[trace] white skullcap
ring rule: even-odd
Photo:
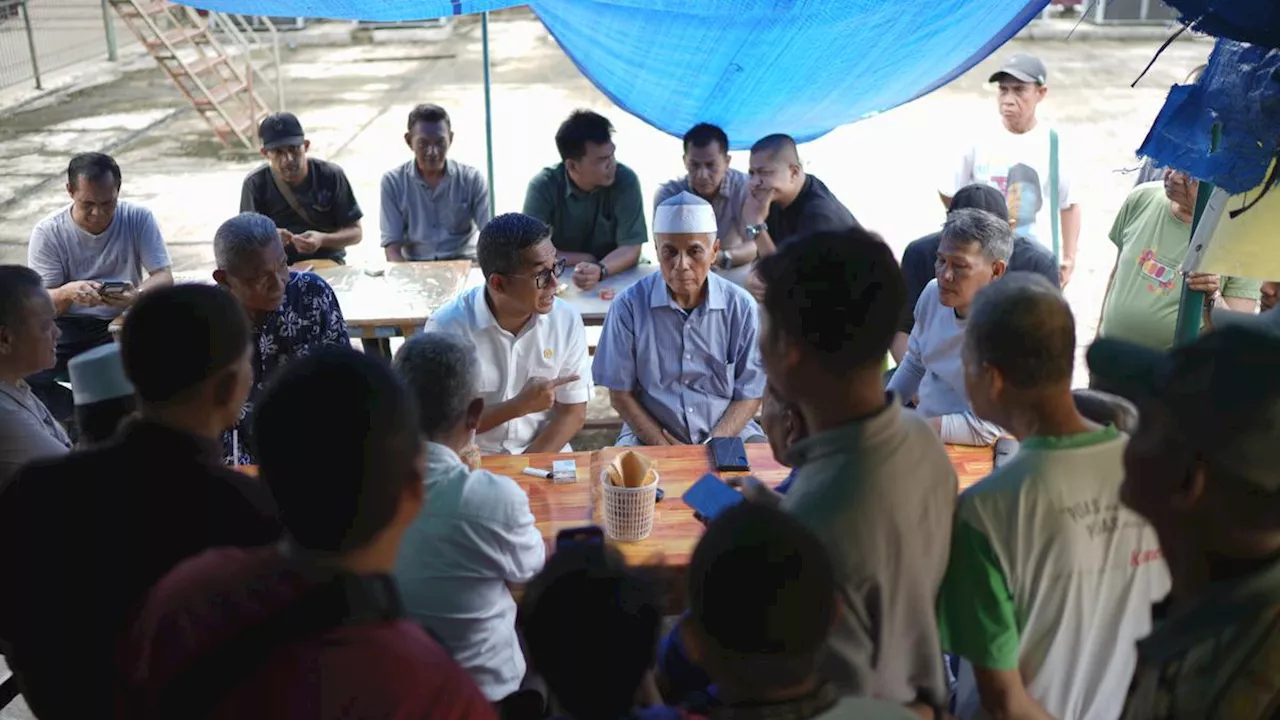
[[[704,199],[686,191],[665,200],[655,209],[653,233],[666,234],[717,234],[717,226],[715,214],[711,205]]]
[[[68,368],[75,406],[83,406],[107,400],[132,396],[135,389],[125,375],[119,347],[115,342],[85,352],[73,358],[68,364]]]

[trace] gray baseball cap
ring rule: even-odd
[[[1207,462],[1266,494],[1280,493],[1280,334],[1247,327],[1225,327],[1205,333],[1194,342],[1167,352],[1109,338],[1098,338],[1087,351],[1087,361],[1096,387],[1140,404],[1155,402],[1169,412],[1180,436]]]
[[[1023,82],[1045,85],[1047,81],[1047,69],[1043,62],[1036,56],[1025,53],[1017,53],[1006,58],[1000,69],[989,78],[989,82],[993,83],[998,82],[1002,75],[1008,75]]]

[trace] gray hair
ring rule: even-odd
[[[252,212],[245,212],[227,220],[216,231],[213,242],[216,265],[218,269],[227,270],[243,267],[245,258],[251,253],[259,252],[273,243],[281,242],[275,222],[264,215]]]
[[[1006,263],[1011,259],[1013,248],[1013,234],[1008,222],[1001,219],[993,213],[975,208],[965,208],[949,212],[941,233],[941,240],[965,244],[978,243],[984,255],[991,261],[1001,261]]]
[[[422,435],[428,439],[437,438],[457,427],[464,419],[468,406],[477,396],[479,363],[474,346],[466,337],[446,332],[429,332],[410,339],[399,349],[392,365],[405,382],[419,406],[419,427]]]

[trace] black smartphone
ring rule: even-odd
[[[714,467],[719,471],[746,471],[750,469],[745,446],[742,440],[738,437],[717,437],[712,439],[707,443]]]
[[[556,539],[556,548],[559,549],[579,544],[598,545],[604,545],[604,533],[600,527],[595,525],[566,529],[559,532]]]
[[[103,281],[99,289],[99,295],[117,295],[122,294],[132,287],[132,283],[121,281]]]

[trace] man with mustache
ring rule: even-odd
[[[267,163],[249,174],[243,182],[240,212],[258,212],[274,220],[286,248],[288,262],[292,264],[303,260],[322,259],[342,263],[345,257],[345,248],[360,242],[362,238],[361,219],[363,215],[343,170],[335,164],[307,157],[310,144],[297,117],[291,113],[282,112],[267,116],[259,125],[259,135],[263,144],[260,151]]]
[[[606,319],[593,366],[595,382],[610,389],[611,404],[625,422],[616,445],[670,445],[704,443],[714,437],[739,437],[746,442],[764,442],[764,433],[753,419],[766,385],[758,347],[759,321],[755,303],[747,291],[709,271],[719,251],[715,213],[708,202],[690,193],[680,193],[655,209],[654,227],[661,272],[639,280],[616,298]]]
[[[962,356],[965,326],[969,308],[977,291],[1003,276],[1012,253],[1013,237],[1007,222],[987,211],[969,208],[950,212],[943,228],[936,263],[936,278],[927,285],[915,306],[915,324],[909,337],[907,353],[888,384],[888,389],[905,402],[918,395],[917,407],[944,442],[978,446],[990,446],[1003,434],[999,427],[978,417],[973,411],[965,389]]]

